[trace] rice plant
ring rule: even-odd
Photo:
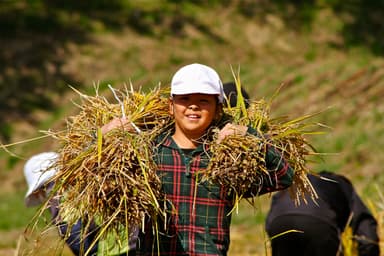
[[[258,132],[258,136],[253,136],[249,135],[243,136],[235,135],[227,136],[224,140],[219,143],[212,143],[211,148],[212,158],[208,167],[203,176],[203,180],[209,180],[223,185],[234,192],[236,196],[236,201],[240,200],[253,184],[262,184],[263,180],[268,177],[268,173],[265,161],[267,146],[275,147],[288,162],[295,171],[294,176],[293,184],[290,188],[291,194],[296,203],[306,202],[306,196],[310,196],[313,200],[317,200],[317,194],[307,178],[307,173],[311,172],[307,165],[309,156],[318,154],[307,139],[307,135],[322,134],[319,130],[319,124],[305,122],[316,114],[307,115],[290,120],[286,117],[271,118],[271,109],[272,101],[277,94],[269,101],[262,99],[249,102],[249,108],[246,108],[243,97],[241,93],[241,84],[239,75],[234,75],[237,89],[237,105],[234,107],[228,107],[224,109],[224,113],[231,117],[231,121],[236,124],[250,126]]]

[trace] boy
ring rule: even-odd
[[[230,212],[233,207],[233,194],[228,194],[225,187],[207,182],[201,183],[197,173],[208,166],[209,160],[209,150],[204,142],[210,138],[212,128],[221,128],[218,138],[218,143],[227,136],[233,134],[244,135],[248,133],[256,135],[256,131],[248,127],[228,123],[224,125],[219,125],[226,122],[222,121],[223,88],[222,83],[216,71],[207,66],[195,63],[183,67],[174,74],[171,84],[171,96],[169,102],[169,112],[174,118],[174,128],[160,135],[154,142],[153,156],[158,168],[158,174],[162,183],[162,189],[166,197],[168,214],[165,225],[158,220],[158,230],[152,230],[154,220],[146,220],[144,232],[140,233],[137,248],[138,255],[226,255],[229,247],[229,238],[231,217]],[[289,186],[292,181],[293,171],[276,150],[270,148],[266,155],[266,165],[271,174],[264,179],[264,184],[255,184],[255,191],[268,192],[283,189]],[[120,125],[129,126],[128,120],[122,119],[116,119],[101,128],[104,133]]]

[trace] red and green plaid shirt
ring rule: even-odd
[[[166,137],[162,136],[160,144],[156,147],[155,160],[158,166],[158,174],[162,182],[162,188],[167,200],[171,202],[168,206],[169,216],[166,225],[159,223],[157,235],[152,229],[153,225],[150,220],[146,223],[145,232],[140,234],[137,246],[138,255],[158,255],[158,248],[161,255],[226,255],[229,247],[229,242],[231,215],[229,214],[233,207],[233,195],[229,194],[225,187],[205,182],[196,181],[196,174],[207,167],[209,159],[208,151],[205,145],[200,145],[188,154],[176,145],[171,136]],[[258,185],[255,191],[259,191],[259,194],[286,188],[292,183],[293,171],[275,150],[269,149],[266,158],[266,164],[270,170],[270,177],[263,179],[265,184]],[[250,127],[249,132],[256,134]],[[159,246],[156,245],[159,240]]]

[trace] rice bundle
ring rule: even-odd
[[[90,225],[90,222],[96,220],[102,227],[99,237],[110,233],[120,234],[123,226],[127,234],[133,231],[133,227],[139,227],[144,217],[149,216],[154,218],[162,214],[158,201],[162,198],[160,180],[155,172],[156,168],[151,156],[151,140],[164,128],[164,124],[169,123],[168,105],[161,89],[157,88],[146,94],[130,89],[124,93],[116,91],[111,88],[119,104],[110,104],[107,99],[98,95],[92,97],[79,93],[83,102],[80,106],[80,113],[68,119],[66,132],[51,133],[61,144],[59,153],[60,159],[56,164],[59,171],[54,178],[55,186],[52,196],[60,196],[60,217],[71,226],[79,219],[86,220],[85,226]],[[100,127],[109,122],[114,118],[124,116],[131,121],[131,129],[124,126],[116,128],[105,134],[101,134]],[[120,99],[116,94],[120,93]]]
[[[307,177],[307,174],[311,172],[307,165],[309,156],[318,154],[313,146],[308,141],[305,136],[310,135],[322,134],[322,132],[317,131],[314,129],[319,127],[318,124],[312,123],[305,123],[306,120],[314,116],[315,115],[306,115],[296,119],[285,121],[285,118],[277,119],[274,120],[270,123],[269,128],[266,133],[271,139],[273,145],[281,152],[283,156],[294,170],[294,174],[292,186],[290,188],[291,196],[297,205],[302,201],[307,204],[307,198],[311,198],[314,202],[318,198],[317,194],[311,183]]]
[[[236,80],[237,90],[238,95],[236,107],[229,107],[224,109],[224,113],[232,118],[231,123],[250,126],[258,132],[259,136],[245,135],[247,136],[232,135],[225,138],[219,143],[213,143],[211,146],[212,157],[207,169],[203,174],[203,180],[207,180],[218,183],[225,186],[235,193],[237,201],[241,199],[249,190],[254,184],[262,184],[263,179],[269,179],[265,158],[268,146],[275,147],[289,163],[295,172],[292,186],[290,188],[291,194],[298,205],[301,199],[306,202],[306,196],[308,193],[313,200],[317,199],[317,195],[306,175],[309,171],[307,165],[307,157],[315,153],[313,147],[309,144],[304,136],[310,134],[316,134],[308,129],[315,125],[303,122],[313,115],[304,116],[293,120],[286,121],[284,117],[271,119],[270,112],[270,107],[271,103],[264,100],[254,101],[249,102],[249,108],[246,108],[241,93],[240,81]]]
[[[213,154],[211,158],[204,178],[217,183],[226,187],[230,190],[234,190],[237,195],[241,195],[247,192],[251,188],[253,184],[261,184],[263,175],[255,175],[254,170],[267,173],[267,170],[260,163],[264,161],[265,151],[265,145],[260,138],[253,136],[242,136],[234,135],[226,137],[221,143],[212,143],[210,150]]]

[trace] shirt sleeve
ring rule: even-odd
[[[86,255],[95,256],[98,250],[98,242],[95,242],[99,229],[93,220],[87,230],[83,221],[79,220],[74,224],[70,228],[68,223],[61,219],[59,212],[59,200],[54,196],[49,203],[49,208],[51,215],[53,224],[57,226],[59,234],[65,241],[68,246],[72,252],[76,255],[82,255],[89,250],[89,253]],[[86,218],[84,222],[87,222]]]
[[[292,183],[294,172],[292,168],[284,158],[282,154],[274,147],[270,145],[266,145],[265,162],[266,168],[269,174],[263,174],[261,186],[258,184],[250,192],[251,195],[259,195],[279,190],[282,190],[290,186]],[[249,126],[247,132],[248,133],[257,136],[257,131]]]

